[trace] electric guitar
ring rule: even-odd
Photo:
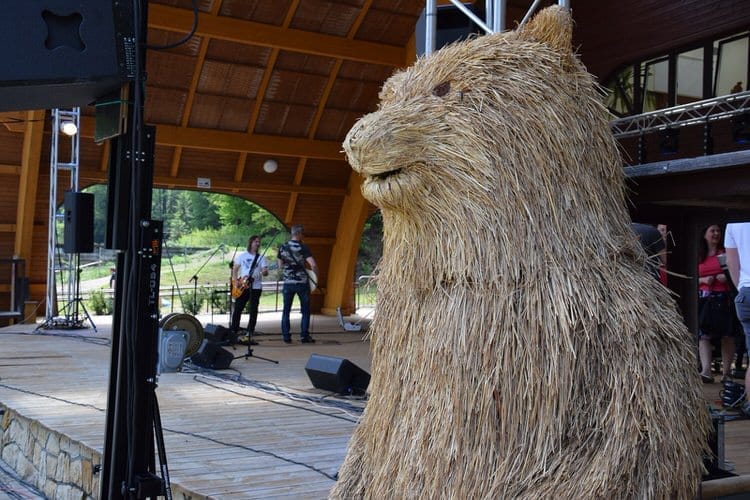
[[[231,291],[232,298],[236,299],[240,297],[252,284],[254,280],[251,276],[245,276],[233,281]]]
[[[232,299],[236,299],[242,295],[247,289],[251,287],[254,281],[254,280],[250,275],[232,281],[231,292]],[[268,266],[268,270],[278,269],[278,265],[274,263]]]

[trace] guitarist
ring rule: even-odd
[[[262,292],[262,277],[268,275],[268,267],[265,257],[259,253],[261,238],[257,235],[251,235],[248,241],[247,250],[236,257],[232,271],[232,294],[235,298],[235,304],[231,319],[230,330],[237,335],[242,313],[247,303],[250,302],[249,317],[247,329],[249,342],[253,343],[252,337],[254,333],[257,320],[259,302]]]
[[[309,266],[315,276],[319,275],[317,265],[308,247],[302,242],[303,236],[303,226],[298,224],[290,228],[291,238],[279,248],[278,255],[279,268],[283,270],[283,305],[281,325],[283,340],[287,344],[291,343],[290,324],[290,313],[293,300],[295,295],[299,297],[301,313],[301,343],[311,343],[316,342],[309,333],[310,315],[310,278],[307,273],[305,263]]]

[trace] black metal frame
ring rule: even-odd
[[[159,281],[161,261],[163,228],[161,222],[151,220],[155,129],[143,124],[147,19],[147,0],[133,0],[135,79],[128,84],[131,101],[127,108],[127,133],[113,139],[109,168],[107,248],[120,250],[117,260],[117,274],[112,335],[112,349],[100,498],[155,498],[166,494],[170,498],[166,462],[155,391],[158,350]],[[161,476],[155,462],[155,443],[158,447],[161,466]]]

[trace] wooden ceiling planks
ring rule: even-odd
[[[669,51],[679,47],[687,48],[708,38],[736,32],[750,28],[750,11],[747,0],[685,0],[678,2],[666,2],[662,0],[632,0],[625,2],[602,2],[598,0],[575,0],[572,5],[575,23],[574,40],[588,69],[604,81],[623,65],[636,61],[665,54]]]

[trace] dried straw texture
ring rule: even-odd
[[[378,310],[372,326],[373,361],[370,402],[352,440],[332,498],[692,498],[699,482],[709,417],[701,400],[689,335],[667,290],[644,270],[645,255],[629,225],[619,156],[592,78],[571,51],[571,19],[565,9],[550,6],[520,31],[482,37],[446,48],[388,79],[382,91],[379,110],[362,118],[349,133],[344,146],[352,167],[363,175],[363,195],[382,209],[384,220],[384,253],[378,276]]]

